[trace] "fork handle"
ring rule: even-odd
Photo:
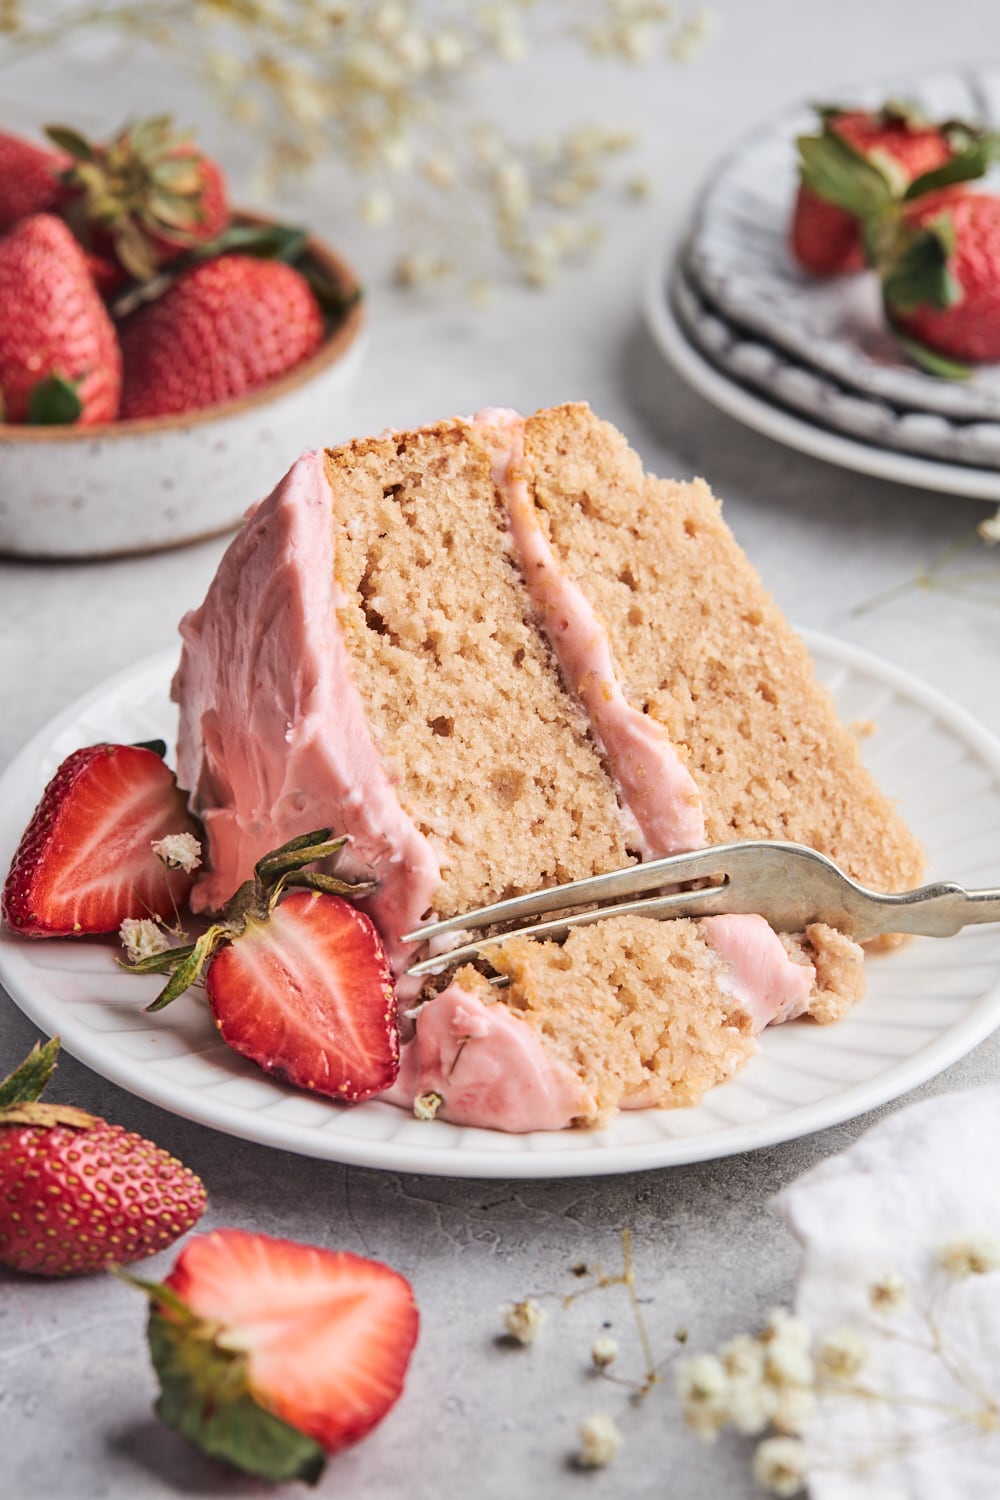
[[[967,925],[1000,922],[1000,888],[990,888],[969,890],[954,882],[938,882],[898,895],[882,896],[880,900],[881,913],[878,931],[882,933],[902,933],[938,937],[952,936]]]

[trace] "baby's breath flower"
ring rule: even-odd
[[[709,1354],[701,1354],[679,1364],[676,1374],[677,1388],[682,1402],[684,1419],[691,1430],[704,1441],[711,1443],[728,1420],[729,1379],[719,1357]]]
[[[391,195],[383,190],[372,190],[363,195],[359,202],[359,210],[361,218],[372,227],[382,227],[389,223],[393,217],[394,205]]]
[[[127,960],[133,964],[166,950],[170,945],[168,939],[155,920],[145,919],[125,918],[119,928],[119,937],[126,950]]]
[[[449,70],[459,67],[466,58],[466,47],[461,35],[453,31],[445,30],[430,36],[429,43],[432,60],[440,68]]]
[[[804,1445],[797,1439],[789,1437],[768,1438],[758,1446],[753,1457],[752,1471],[755,1481],[763,1488],[784,1500],[788,1500],[800,1492],[804,1486],[806,1474],[806,1458]]]
[[[735,1337],[720,1347],[719,1353],[722,1363],[728,1375],[734,1379],[759,1381],[763,1378],[764,1364],[764,1350],[759,1341],[747,1333]]]
[[[594,1341],[591,1350],[591,1358],[593,1366],[600,1371],[611,1367],[619,1352],[617,1341],[609,1337],[600,1337]]]
[[[810,1386],[815,1378],[814,1363],[808,1351],[795,1338],[783,1335],[774,1339],[767,1345],[765,1355],[765,1376],[775,1386]]]
[[[819,1342],[816,1359],[817,1369],[822,1375],[835,1380],[849,1380],[863,1368],[869,1357],[868,1345],[856,1330],[846,1327],[827,1333]]]
[[[742,1379],[731,1382],[726,1400],[726,1416],[737,1432],[744,1436],[757,1436],[765,1430],[772,1418],[773,1413],[783,1394],[761,1381]],[[799,1388],[787,1388],[790,1392]]]
[[[201,865],[201,844],[190,832],[165,836],[151,842],[151,847],[163,864],[172,869],[179,869],[190,874]]]
[[[887,1272],[869,1286],[869,1301],[874,1310],[885,1315],[889,1315],[904,1306],[909,1299],[910,1292],[907,1284],[896,1272]]]
[[[443,1103],[443,1097],[435,1092],[428,1092],[417,1096],[414,1100],[412,1108],[414,1117],[419,1120],[425,1121],[434,1119]]]
[[[649,173],[642,172],[631,175],[626,182],[626,190],[630,197],[637,199],[643,199],[649,197],[653,191],[653,179]]]
[[[994,515],[980,522],[977,528],[980,538],[989,545],[993,545],[1000,541],[1000,506]]]
[[[622,1444],[622,1436],[613,1418],[607,1412],[597,1412],[582,1420],[579,1428],[580,1446],[577,1457],[578,1465],[589,1468],[604,1467],[614,1458]]]
[[[787,1344],[794,1344],[808,1351],[811,1341],[811,1333],[807,1324],[801,1319],[794,1316],[788,1309],[778,1306],[769,1311],[761,1339],[765,1344],[778,1339]]]
[[[818,1403],[815,1393],[811,1388],[803,1386],[785,1386],[773,1393],[773,1401],[770,1412],[770,1420],[775,1430],[781,1434],[800,1435],[812,1420],[816,1413]]]
[[[959,1279],[975,1274],[984,1274],[1000,1269],[1000,1245],[993,1234],[985,1231],[979,1231],[947,1245],[941,1250],[941,1263],[949,1274]]]
[[[506,1305],[502,1310],[504,1328],[508,1335],[522,1345],[531,1345],[536,1341],[546,1317],[545,1312],[535,1300],[529,1297],[521,1301]]]

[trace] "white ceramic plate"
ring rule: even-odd
[[[788,250],[788,230],[797,183],[796,136],[817,130],[816,112],[800,104],[750,137],[729,160],[714,169],[697,209],[687,253],[687,267],[710,303],[731,321],[762,336],[797,359],[837,379],[842,385],[909,410],[933,412],[962,421],[995,423],[1000,417],[1000,365],[981,365],[967,381],[946,381],[921,372],[906,358],[885,328],[876,278],[872,273],[817,279],[800,270]],[[876,106],[889,97],[910,99],[931,118],[965,117],[995,128],[1000,114],[1000,71],[966,68],[870,86],[833,102]],[[996,191],[996,173],[988,186]]]
[[[672,306],[670,292],[671,270],[676,260],[676,242],[673,235],[650,261],[643,297],[646,321],[658,346],[679,375],[708,401],[745,425],[789,447],[847,469],[928,490],[1000,503],[1000,470],[935,461],[845,437],[792,412],[745,387],[728,374],[718,369],[692,344],[680,326]]]
[[[116,1084],[175,1113],[236,1136],[312,1156],[376,1167],[449,1176],[520,1178],[614,1173],[713,1158],[794,1138],[859,1114],[917,1085],[963,1055],[1000,1023],[1000,927],[972,929],[944,943],[925,939],[869,961],[869,997],[840,1024],[826,1029],[799,1022],[765,1032],[760,1053],[733,1082],[711,1092],[698,1108],[625,1114],[611,1129],[517,1136],[415,1120],[406,1112],[375,1100],[350,1110],[277,1084],[221,1044],[203,1000],[190,993],[154,1017],[141,1010],[157,990],[157,979],[130,975],[115,967],[111,942],[26,941],[4,931],[0,940],[0,977],[16,1003],[47,1033],[59,1032],[68,1051]],[[867,760],[927,846],[931,873],[981,885],[995,882],[1000,864],[1000,747],[974,720],[922,684],[865,653],[815,634],[807,636],[820,676],[829,685],[844,720],[873,720],[879,733],[864,742]],[[70,750],[106,737],[127,742],[173,736],[176,716],[166,696],[174,658],[162,654],[112,680],[65,711],[27,745],[0,779],[0,858],[4,869],[45,782]]]
[[[671,289],[673,311],[686,337],[717,369],[743,386],[804,416],[808,420],[878,447],[894,449],[937,462],[955,462],[1000,472],[1000,423],[957,423],[938,413],[901,411],[885,402],[843,387],[821,372],[798,361],[763,339],[745,333],[706,304],[678,261]]]

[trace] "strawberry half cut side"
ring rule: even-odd
[[[195,877],[181,870],[166,869],[151,848],[152,842],[172,834],[200,832],[159,749],[105,743],[80,749],[67,758],[49,783],[17,849],[3,890],[2,909],[8,924],[20,934],[37,938],[115,932],[125,918],[158,914],[168,920],[187,899]]]
[[[241,937],[215,955],[205,984],[216,1023],[226,1044],[267,1071],[296,1086],[357,1103],[389,1088],[398,1071],[398,1035],[395,997],[389,968],[378,934],[369,918],[340,897],[319,892],[293,891],[272,912],[265,923],[250,921]]]
[[[324,1468],[325,1457],[361,1439],[386,1415],[401,1393],[420,1322],[411,1287],[401,1275],[381,1263],[361,1257],[235,1229],[224,1229],[190,1240],[163,1285],[132,1281],[150,1297],[149,1343],[161,1386],[157,1414],[211,1455],[273,1481],[297,1478],[315,1482]]]
[[[397,1005],[388,961],[374,923],[343,897],[359,898],[371,892],[371,882],[352,883],[305,866],[335,859],[349,840],[322,829],[299,837],[259,860],[252,879],[244,883],[195,943],[151,955],[131,967],[136,972],[172,975],[150,1010],[161,1009],[205,974],[206,988],[217,1026],[228,1045],[282,1081],[351,1103],[363,1101],[391,1086],[399,1070],[399,1046]]]

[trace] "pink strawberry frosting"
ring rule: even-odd
[[[563,1129],[575,1119],[588,1119],[596,1114],[596,1103],[578,1077],[549,1053],[531,1026],[501,1003],[489,1003],[456,980],[418,1011],[414,1038],[402,1047],[399,1077],[383,1098],[408,1108],[420,1096],[435,1092],[442,1100],[437,1116],[458,1125],[491,1128],[511,1133]]]
[[[750,915],[721,915],[701,919],[701,928],[710,947],[723,962],[717,977],[719,988],[739,1002],[750,1016],[756,1033],[768,1025],[793,1019],[804,1011],[816,977],[813,965],[795,963],[778,936],[763,917]]]
[[[336,619],[337,599],[329,491],[320,454],[310,452],[297,462],[271,495],[254,509],[224,556],[204,604],[181,622],[184,649],[171,692],[181,709],[177,774],[206,826],[211,864],[194,890],[195,909],[217,909],[233,892],[261,855],[300,834],[323,826],[351,836],[352,845],[340,868],[380,882],[367,905],[382,934],[391,963],[398,969],[406,951],[396,937],[417,925],[431,907],[440,872],[435,851],[402,808],[374,745]]]

